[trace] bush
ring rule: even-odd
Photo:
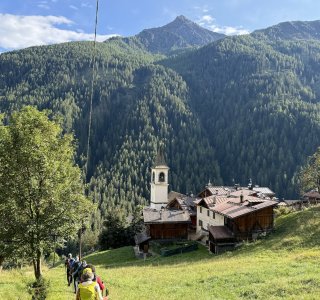
[[[277,216],[290,214],[288,213],[291,213],[291,209],[289,207],[281,206],[279,207],[276,209],[275,210],[276,217]]]
[[[47,265],[51,266],[51,264],[52,266],[54,261],[55,261],[55,265],[61,261],[61,257],[59,257],[59,255],[55,252],[51,252],[47,258],[45,260]]]
[[[32,300],[44,300],[48,297],[47,296],[49,285],[50,283],[42,277],[41,278],[32,283],[31,282],[28,286],[28,291],[31,295],[32,296]]]

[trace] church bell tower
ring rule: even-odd
[[[150,207],[154,209],[160,210],[161,208],[166,206],[168,202],[168,174],[169,168],[166,163],[164,157],[163,151],[161,149],[157,154],[156,158],[155,163],[151,169],[151,192]]]

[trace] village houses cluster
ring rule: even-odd
[[[272,231],[274,227],[274,208],[279,205],[279,201],[275,197],[275,193],[266,187],[253,186],[251,181],[245,188],[238,185],[230,186],[214,186],[209,182],[202,192],[196,195],[185,195],[174,191],[168,192],[168,175],[169,169],[160,151],[157,156],[155,163],[151,170],[151,187],[150,206],[143,208],[143,215],[145,230],[136,236],[136,241],[142,251],[147,245],[149,240],[187,239],[200,241],[206,244],[211,252],[220,253],[232,249],[242,241],[251,241]]]
[[[242,187],[237,184],[233,186],[214,186],[209,182],[202,192],[196,195],[185,195],[174,191],[168,192],[168,178],[169,168],[166,163],[163,155],[160,151],[151,170],[151,185],[150,206],[146,206],[143,210],[144,230],[136,236],[136,242],[142,252],[148,249],[148,240],[159,240],[184,239],[200,241],[207,245],[210,251],[216,254],[231,250],[243,241],[250,241],[265,235],[274,229],[274,207],[279,206],[288,206],[294,209],[300,209],[304,206],[320,203],[320,195],[318,191],[311,191],[305,194],[303,198],[298,200],[286,200],[280,201],[275,197],[275,193],[267,187],[254,186],[250,180],[248,186]]]

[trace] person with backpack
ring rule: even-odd
[[[100,277],[96,274],[96,270],[94,265],[90,264],[87,264],[86,268],[90,268],[92,271],[94,275],[93,281],[97,282],[100,288],[102,294],[103,296],[104,290],[106,290],[106,296],[108,296],[108,289],[106,288],[104,283]],[[108,298],[103,298],[106,299]]]
[[[74,258],[73,260],[72,255],[73,254],[69,253],[67,259],[65,261],[65,267],[66,271],[67,279],[68,286],[70,286],[72,282],[72,278],[71,269],[73,267],[71,267],[74,262]]]
[[[81,266],[81,262],[79,260],[79,256],[76,256],[76,257],[72,266],[71,273],[73,279],[74,287],[74,293],[78,292],[77,291],[77,287],[79,280],[80,282],[78,271],[79,270]]]
[[[75,293],[77,292],[77,288],[80,282],[81,282],[81,278],[83,270],[86,268],[87,264],[85,260],[84,259],[81,263],[79,262],[73,272],[72,275],[74,279],[74,283]]]
[[[76,300],[105,300],[102,296],[100,288],[97,282],[93,281],[94,275],[94,274],[90,268],[84,268],[81,277],[81,281],[79,284],[77,293],[76,298]]]

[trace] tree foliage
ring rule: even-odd
[[[302,196],[305,192],[312,190],[315,190],[320,191],[320,148],[318,148],[316,152],[311,156],[308,159],[306,164],[301,170],[299,174],[300,192]]]
[[[92,205],[84,196],[80,170],[74,163],[74,155],[75,149],[72,135],[63,135],[61,127],[48,119],[48,115],[44,112],[40,112],[31,107],[25,107],[19,112],[13,113],[6,124],[1,122],[0,129],[0,238],[9,247],[2,249],[5,256],[13,253],[32,261],[34,266],[35,276],[37,280],[41,275],[41,257],[45,251],[53,249],[53,239],[69,237],[76,233],[84,216],[92,210]]]

